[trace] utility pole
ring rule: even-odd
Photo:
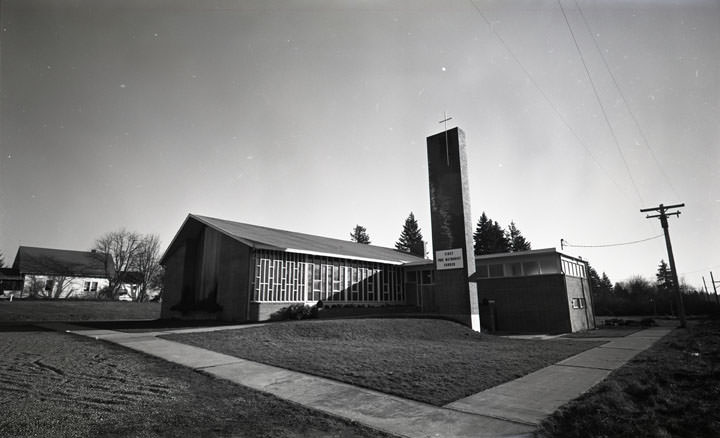
[[[714,279],[712,271],[710,271],[711,281],[713,285],[715,295],[716,303],[719,304],[720,304],[720,300],[718,297],[717,289],[716,284],[720,281],[716,282]]]
[[[655,211],[659,213],[655,215],[647,215],[646,218],[659,218],[664,232],[665,239],[671,271],[676,298],[678,305],[678,313],[680,320],[680,328],[686,328],[686,318],[682,295],[680,292],[679,283],[669,233],[669,227],[667,219],[668,216],[679,216],[681,211],[667,212],[670,209],[684,207],[685,203],[665,206],[661,203],[658,207],[643,209],[639,212],[646,212]]]

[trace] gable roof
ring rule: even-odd
[[[107,277],[105,266],[106,254],[97,252],[68,250],[20,246],[12,268],[22,274],[34,274],[94,277]],[[112,270],[112,258],[109,262]]]
[[[190,214],[185,221],[161,259],[161,265],[167,256],[172,253],[180,243],[180,237],[184,228],[192,221],[197,222],[212,228],[225,235],[253,248],[339,258],[376,262],[399,265],[424,259],[395,249],[377,246],[289,231],[282,230],[198,215]]]

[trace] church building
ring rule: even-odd
[[[434,262],[393,249],[189,214],[160,261],[166,269],[162,306],[162,318],[197,318],[244,322],[269,320],[273,314],[294,303],[316,304],[321,300],[325,307],[342,306],[355,308],[356,312],[371,313],[378,307],[408,307],[420,314],[443,315],[443,301],[448,299],[442,284],[437,283]],[[559,333],[594,328],[586,263],[581,260],[561,253],[552,248],[475,257],[476,273],[469,278],[476,284],[484,329],[508,333]]]
[[[191,214],[187,218],[160,261],[166,270],[162,311],[162,318],[190,316],[218,318],[227,321],[260,321],[269,319],[272,314],[293,303],[350,304],[368,306],[405,305],[407,301],[403,277],[403,265],[425,259],[392,249],[224,220]]]

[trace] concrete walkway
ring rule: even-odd
[[[336,416],[343,417],[398,436],[418,438],[437,437],[530,437],[540,422],[562,405],[578,396],[602,380],[613,370],[621,366],[673,329],[657,328],[643,330],[623,338],[616,339],[518,379],[440,407],[405,399],[340,382],[246,360],[160,338],[161,334],[243,328],[252,326],[200,328],[147,333],[125,333],[108,330],[95,330],[63,323],[38,324],[43,327],[111,342],[276,396]]]
[[[672,328],[652,328],[637,332],[622,338],[615,338],[611,341],[598,347],[590,349],[569,358],[520,378],[446,405],[446,408],[536,425],[564,404],[580,395],[604,379],[614,370],[620,367],[670,332]]]

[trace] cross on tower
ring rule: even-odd
[[[446,148],[446,160],[448,167],[450,166],[449,153],[448,143],[447,132],[447,121],[451,120],[452,118],[453,117],[448,117],[446,112],[443,112],[444,119],[438,122],[439,123],[444,123],[445,138]]]

